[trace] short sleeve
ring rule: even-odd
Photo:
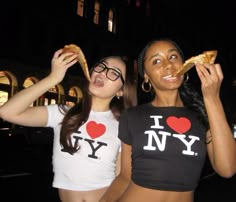
[[[130,131],[129,132],[128,116],[128,112],[126,109],[121,115],[119,123],[119,127],[118,136],[121,141],[126,144],[131,145],[132,141],[132,137]]]
[[[59,106],[56,104],[52,105],[50,105],[46,106],[48,113],[47,127],[55,127],[55,125],[57,125],[61,122],[63,118],[63,114],[62,113],[59,109]]]

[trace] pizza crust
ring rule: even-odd
[[[66,53],[71,52],[78,54],[77,60],[79,63],[87,80],[90,81],[90,75],[89,70],[86,59],[83,52],[82,51],[80,47],[74,44],[68,44],[70,45],[65,45],[62,51],[62,53]]]
[[[174,76],[180,76],[187,72],[188,71],[197,63],[204,64],[204,63],[208,63],[212,64],[214,63],[217,56],[217,50],[212,50],[208,51],[204,51],[202,54],[195,56],[194,56],[185,61],[185,62],[182,67],[177,72],[172,75]]]

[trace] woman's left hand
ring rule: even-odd
[[[206,63],[204,64],[196,64],[196,69],[199,77],[201,81],[201,85],[202,93],[205,98],[208,97],[214,98],[215,96],[219,96],[220,92],[220,89],[223,78],[224,77],[222,71],[220,64],[212,64]]]

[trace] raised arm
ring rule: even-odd
[[[113,202],[118,201],[118,200],[122,195],[125,191],[130,183],[131,179],[131,146],[126,144],[122,143],[121,160],[121,169],[120,173],[114,180],[103,196],[100,200],[100,202]]]
[[[68,68],[77,62],[75,59],[77,55],[70,53],[61,54],[62,48],[54,53],[51,64],[52,65],[50,74],[46,77],[35,84],[29,87],[24,89],[16,94],[8,100],[5,104],[0,107],[0,116],[3,120],[20,125],[29,126],[33,126],[38,127],[45,126],[47,122],[47,109],[43,106],[34,107],[30,107],[31,104],[51,88],[62,81]],[[65,61],[65,56],[67,58]]]
[[[216,172],[223,177],[230,177],[235,174],[236,170],[236,148],[235,141],[233,137],[232,131],[227,121],[223,106],[220,97],[220,89],[223,78],[223,74],[221,68],[219,64],[212,64],[214,65],[207,64],[201,65],[197,63],[196,69],[202,84],[202,92],[205,105],[208,117],[210,129],[207,133],[207,139],[212,141],[208,145],[208,152],[211,163]]]

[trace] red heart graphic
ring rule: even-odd
[[[190,129],[191,125],[191,123],[188,118],[182,117],[178,118],[173,116],[171,116],[167,118],[167,122],[166,120],[168,126],[175,131],[181,134],[183,134]]]
[[[101,136],[105,133],[106,129],[105,125],[101,124],[98,124],[94,121],[90,121],[88,124],[87,122],[86,129],[90,137],[93,139],[97,138]]]

